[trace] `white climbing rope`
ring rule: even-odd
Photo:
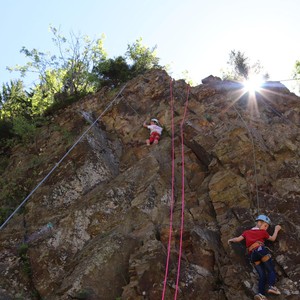
[[[108,110],[114,103],[125,88],[127,84],[125,84],[121,89],[117,95],[115,97],[107,106],[104,110],[98,117],[83,133],[71,147],[55,165],[50,171],[37,185],[28,195],[14,211],[2,224],[0,228],[0,230],[2,230],[10,220],[18,211],[28,200],[32,195],[48,178],[54,171],[62,162],[76,146],[97,122]]]

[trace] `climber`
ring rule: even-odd
[[[146,141],[147,146],[148,146],[153,143],[157,145],[159,140],[163,129],[160,125],[158,120],[154,118],[150,120],[150,124],[146,124],[146,122],[143,123],[143,126],[146,128],[150,129],[150,137]]]
[[[265,295],[266,274],[267,272],[267,278],[268,286],[267,293],[277,295],[281,294],[279,290],[274,286],[276,278],[276,275],[271,256],[269,249],[264,245],[264,240],[275,241],[279,232],[282,226],[276,224],[274,232],[271,237],[267,231],[267,230],[271,223],[270,218],[265,215],[259,215],[256,219],[256,226],[249,230],[244,231],[240,236],[232,238],[228,240],[228,245],[231,242],[240,242],[245,239],[249,257],[250,261],[254,266],[259,276],[258,289],[258,294],[254,296],[254,300],[260,300],[267,299]]]

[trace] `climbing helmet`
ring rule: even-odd
[[[153,118],[152,117],[151,121],[158,125],[159,123],[159,121],[157,119]]]
[[[259,215],[256,219],[255,221],[263,221],[270,225],[271,225],[271,221],[269,217],[265,215]]]

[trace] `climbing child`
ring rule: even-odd
[[[244,231],[240,236],[229,239],[227,243],[234,242],[239,242],[245,239],[246,245],[251,263],[253,263],[256,270],[259,276],[258,289],[259,289],[258,294],[254,296],[254,300],[260,300],[267,299],[265,295],[265,286],[267,282],[268,285],[267,293],[272,294],[279,295],[280,291],[274,286],[276,278],[276,275],[271,256],[270,252],[267,247],[265,247],[264,240],[275,241],[279,232],[282,226],[276,224],[274,232],[271,237],[267,231],[267,230],[271,222],[270,218],[265,215],[259,215],[256,219],[256,226],[249,230]]]
[[[146,143],[148,146],[153,143],[157,145],[160,138],[163,128],[159,126],[159,122],[158,120],[153,118],[152,120],[151,118],[150,124],[146,124],[146,122],[143,123],[143,126],[146,128],[150,129],[150,135],[149,139],[146,140]]]

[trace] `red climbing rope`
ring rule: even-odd
[[[170,96],[171,118],[171,129],[172,133],[171,137],[172,157],[172,164],[171,187],[170,214],[169,239],[168,243],[168,247],[164,285],[162,295],[162,300],[164,300],[166,291],[167,281],[169,269],[170,256],[171,250],[171,246],[173,227],[173,220],[174,198],[175,176],[175,151],[174,138],[175,134],[174,125],[174,102],[172,81],[171,79],[170,84]],[[180,273],[180,267],[182,252],[182,242],[184,223],[184,169],[184,133],[183,128],[187,110],[188,104],[189,94],[190,88],[188,85],[187,90],[187,95],[184,110],[183,117],[180,124],[181,146],[181,214],[180,237],[177,273],[175,294],[174,296],[174,300],[178,299],[177,298],[179,281]]]
[[[174,138],[175,134],[174,125],[174,99],[173,94],[172,79],[170,82],[170,98],[171,120],[171,147],[172,149],[171,156],[172,163],[171,186],[170,215],[169,235],[167,256],[165,273],[163,290],[162,295],[162,300],[164,300],[165,296],[166,288],[169,266],[171,247],[172,236],[173,228],[173,220],[174,198],[175,176],[175,153]],[[180,240],[178,260],[177,276],[176,283],[176,287],[174,296],[174,300],[178,299],[177,298],[179,281],[180,274],[180,270],[182,251],[182,243],[184,223],[184,210],[185,202],[184,195],[185,197],[184,186],[184,132],[183,128],[187,110],[189,94],[190,87],[188,85],[187,92],[187,96],[185,104],[184,112],[182,120],[180,125],[181,139],[181,148],[182,170],[182,198],[181,217]]]
[[[164,300],[165,296],[166,287],[168,274],[170,257],[171,245],[173,226],[173,219],[174,197],[174,193],[175,171],[175,157],[174,136],[174,101],[172,87],[173,82],[171,78],[170,85],[170,99],[171,121],[171,149],[172,147],[171,158],[172,163],[171,170],[171,193],[170,206],[169,237],[168,244],[167,257],[165,274],[163,290],[162,296],[162,300]]]
[[[181,178],[182,184],[181,188],[182,192],[182,197],[181,202],[182,200],[181,207],[181,218],[180,239],[179,251],[178,260],[177,277],[176,284],[176,288],[174,298],[174,300],[178,299],[177,298],[179,281],[182,251],[183,229],[184,231],[184,218],[185,198],[185,182],[184,184],[185,179],[184,166],[185,168],[184,161],[184,128],[183,130],[187,110],[188,104],[189,92],[190,88],[188,84],[187,91],[187,96],[185,105],[184,114],[180,125],[181,141],[181,158],[182,162],[181,166],[182,172]]]

